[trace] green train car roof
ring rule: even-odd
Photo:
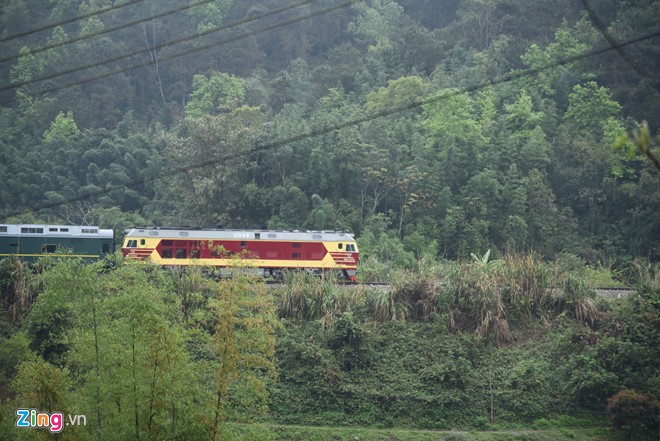
[[[0,224],[0,236],[13,236],[36,237],[42,236],[63,237],[76,237],[105,238],[110,239],[114,238],[114,231],[110,229],[101,229],[96,226],[51,225],[47,224]]]

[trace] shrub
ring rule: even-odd
[[[641,434],[650,434],[655,433],[660,427],[660,402],[654,398],[637,392],[634,390],[622,390],[608,399],[607,411],[612,421],[615,430],[624,429],[628,432],[631,440],[635,439]]]

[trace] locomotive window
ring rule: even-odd
[[[95,229],[83,228],[82,231],[83,234],[97,234],[99,230]]]
[[[145,245],[146,241],[145,243],[145,239],[140,239],[140,245]]]
[[[171,240],[163,240],[162,243],[163,246],[171,246],[173,245],[173,241]]]
[[[177,248],[176,251],[176,258],[179,259],[184,259],[187,257],[186,254],[186,249]]]
[[[45,244],[43,245],[42,246],[42,253],[55,253],[56,249],[56,245],[52,244]]]
[[[196,259],[200,257],[200,250],[197,248],[192,248],[190,252],[190,257],[194,259]]]
[[[245,247],[246,246],[246,242],[245,241],[241,241],[240,244],[241,247]]]
[[[109,251],[109,244],[105,243],[103,244],[102,245],[102,252],[104,253],[108,253]]]
[[[60,228],[60,232],[67,232],[70,230],[67,228]],[[85,232],[84,230],[83,233]]]
[[[163,249],[161,254],[163,258],[172,258],[172,249],[170,248],[165,248]]]
[[[292,247],[295,248],[300,248],[301,246],[301,244],[299,243],[292,243]]]
[[[6,232],[8,231],[7,226],[0,226],[0,232]]]
[[[343,244],[341,243],[338,244],[338,249],[342,249],[343,248]]]
[[[347,244],[346,249],[346,251],[353,252],[355,251],[354,245],[352,244]]]
[[[260,239],[260,233],[255,233],[255,239]]]
[[[56,232],[59,230],[56,228],[49,228],[49,231],[52,232]]]

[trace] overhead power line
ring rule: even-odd
[[[206,167],[250,154],[264,152],[307,139],[367,122],[431,104],[465,93],[469,93],[529,76],[536,75],[541,72],[578,61],[614,50],[611,46],[587,51],[547,63],[541,66],[517,71],[469,86],[444,92],[428,98],[414,100],[409,103],[393,107],[359,117],[333,124],[315,128],[307,132],[282,139],[258,145],[253,149],[243,152],[225,155],[185,166],[177,167],[119,185],[84,193],[61,201],[39,204],[29,208],[6,213],[5,217],[17,216],[29,210],[39,210],[52,208],[107,194],[119,190],[130,188],[160,179]],[[618,43],[623,47],[655,38],[660,37],[660,29],[654,32],[643,35]]]
[[[614,38],[600,18],[592,8],[588,0],[581,0],[584,8],[587,12],[591,20],[612,48],[616,50],[626,63],[630,65],[641,77],[649,81],[656,91],[660,92],[660,81],[649,72],[636,60],[628,53],[624,49],[622,45]]]
[[[141,2],[142,0],[127,0],[126,2],[119,4],[115,4],[91,11],[85,14],[76,16],[54,23],[48,24],[35,28],[34,28],[14,34],[8,36],[0,37],[0,43],[32,34],[51,29],[56,27],[61,26],[98,15],[103,13],[112,11]]]
[[[157,19],[193,8],[213,1],[215,0],[200,0],[186,5],[181,5],[174,9],[168,10],[147,17],[143,17],[116,25],[105,28],[96,32],[78,36],[64,41],[51,43],[34,49],[30,49],[30,54],[34,55],[52,49],[90,39],[132,26]],[[0,63],[14,60],[19,58],[20,54],[13,55],[0,58]]]
[[[214,27],[194,35],[181,38],[116,56],[109,59],[72,68],[34,79],[19,82],[0,87],[0,92],[16,89],[20,87],[52,79],[69,74],[109,64],[128,58],[157,50],[180,43],[194,40],[208,34],[230,29],[288,11],[311,3],[316,0],[304,0],[268,12],[243,19],[227,25]],[[311,18],[341,9],[365,0],[351,0],[318,11],[281,22],[253,31],[222,39],[183,51],[159,58],[159,62],[166,61],[180,57],[216,46],[221,45]],[[151,65],[152,61],[150,59],[136,65],[121,67],[83,79],[37,91],[25,91],[23,95],[32,96],[37,96],[97,80],[128,71]],[[14,101],[14,97],[3,101],[1,105]]]

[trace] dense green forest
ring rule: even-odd
[[[67,221],[121,229],[134,224],[329,229],[346,229],[363,238],[363,253],[409,265],[418,257],[468,258],[471,252],[531,251],[549,257],[568,252],[595,264],[618,265],[637,257],[660,258],[660,173],[631,140],[644,120],[650,128],[650,154],[658,157],[656,131],[660,124],[658,90],[659,63],[657,29],[660,7],[656,1],[592,1],[593,12],[611,38],[621,43],[640,37],[636,43],[620,47],[628,59],[613,51],[580,2],[419,0],[329,1],[305,2],[216,0],[189,3],[147,0],[137,2],[12,0],[1,2],[2,57],[0,67],[0,215],[6,221]],[[616,151],[611,145],[627,132],[629,140]]]
[[[389,289],[341,286],[294,273],[277,289],[244,277],[216,281],[196,271],[170,272],[113,258],[92,265],[69,259],[42,261],[31,267],[11,258],[0,262],[0,439],[347,440],[591,440],[654,439],[660,426],[660,158],[658,131],[660,124],[660,2],[653,0],[299,0],[86,0],[0,0],[0,221],[87,224],[122,231],[136,225],[345,230],[355,232],[360,250],[359,281],[389,281]],[[87,425],[68,427],[57,436],[44,429],[18,430],[15,411],[22,408],[86,415]],[[631,285],[637,291],[624,299],[597,298],[594,286]]]
[[[48,429],[16,429],[16,408],[85,416],[88,424],[65,426],[60,439],[294,440],[450,440],[573,439],[588,440],[653,439],[660,426],[660,265],[638,262],[628,275],[638,292],[621,300],[596,298],[589,287],[584,267],[544,262],[528,255],[476,262],[419,263],[413,270],[394,270],[391,289],[344,286],[304,274],[292,274],[283,286],[273,288],[244,277],[218,281],[204,276],[202,271],[174,272],[118,258],[90,265],[70,258],[40,262],[38,273],[12,258],[0,262],[0,288],[4,307],[0,322],[0,440],[52,439]],[[308,426],[380,428],[383,432],[338,436],[339,430],[313,434]],[[424,438],[415,431],[392,434],[389,428],[428,430]],[[522,438],[509,431],[534,429]],[[461,434],[443,433],[449,429],[466,431]],[[479,431],[493,434],[488,438],[479,437]]]

